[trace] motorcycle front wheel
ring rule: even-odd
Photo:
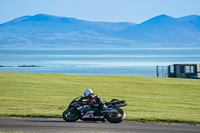
[[[77,121],[80,117],[79,111],[74,108],[70,108],[70,109],[65,110],[62,115],[63,119],[68,122],[73,122]]]
[[[106,115],[106,119],[111,123],[119,123],[123,121],[125,119],[126,115],[126,114],[122,109],[118,108],[119,109],[114,109],[118,112],[117,113],[113,113],[113,114]]]

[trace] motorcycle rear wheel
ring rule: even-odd
[[[123,121],[125,119],[126,115],[126,114],[122,109],[119,108],[114,110],[117,110],[117,113],[115,114],[106,115],[106,119],[111,123],[119,123]]]
[[[65,110],[62,115],[63,119],[68,122],[73,122],[77,121],[80,117],[79,111],[73,108],[72,108]]]

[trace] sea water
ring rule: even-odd
[[[166,66],[174,64],[196,63],[200,63],[200,49],[148,49],[116,50],[55,50],[10,50],[2,49],[0,52],[0,67],[0,72],[14,72],[37,73],[62,74],[90,75],[108,75],[131,76],[141,76],[156,77],[156,66]],[[33,65],[40,67],[18,67],[18,66],[27,65],[25,66]]]

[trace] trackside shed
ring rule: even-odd
[[[169,65],[168,68],[168,77],[179,78],[200,78],[200,64],[172,64],[174,65]]]

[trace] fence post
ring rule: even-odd
[[[159,77],[159,66],[156,66],[157,77]]]

